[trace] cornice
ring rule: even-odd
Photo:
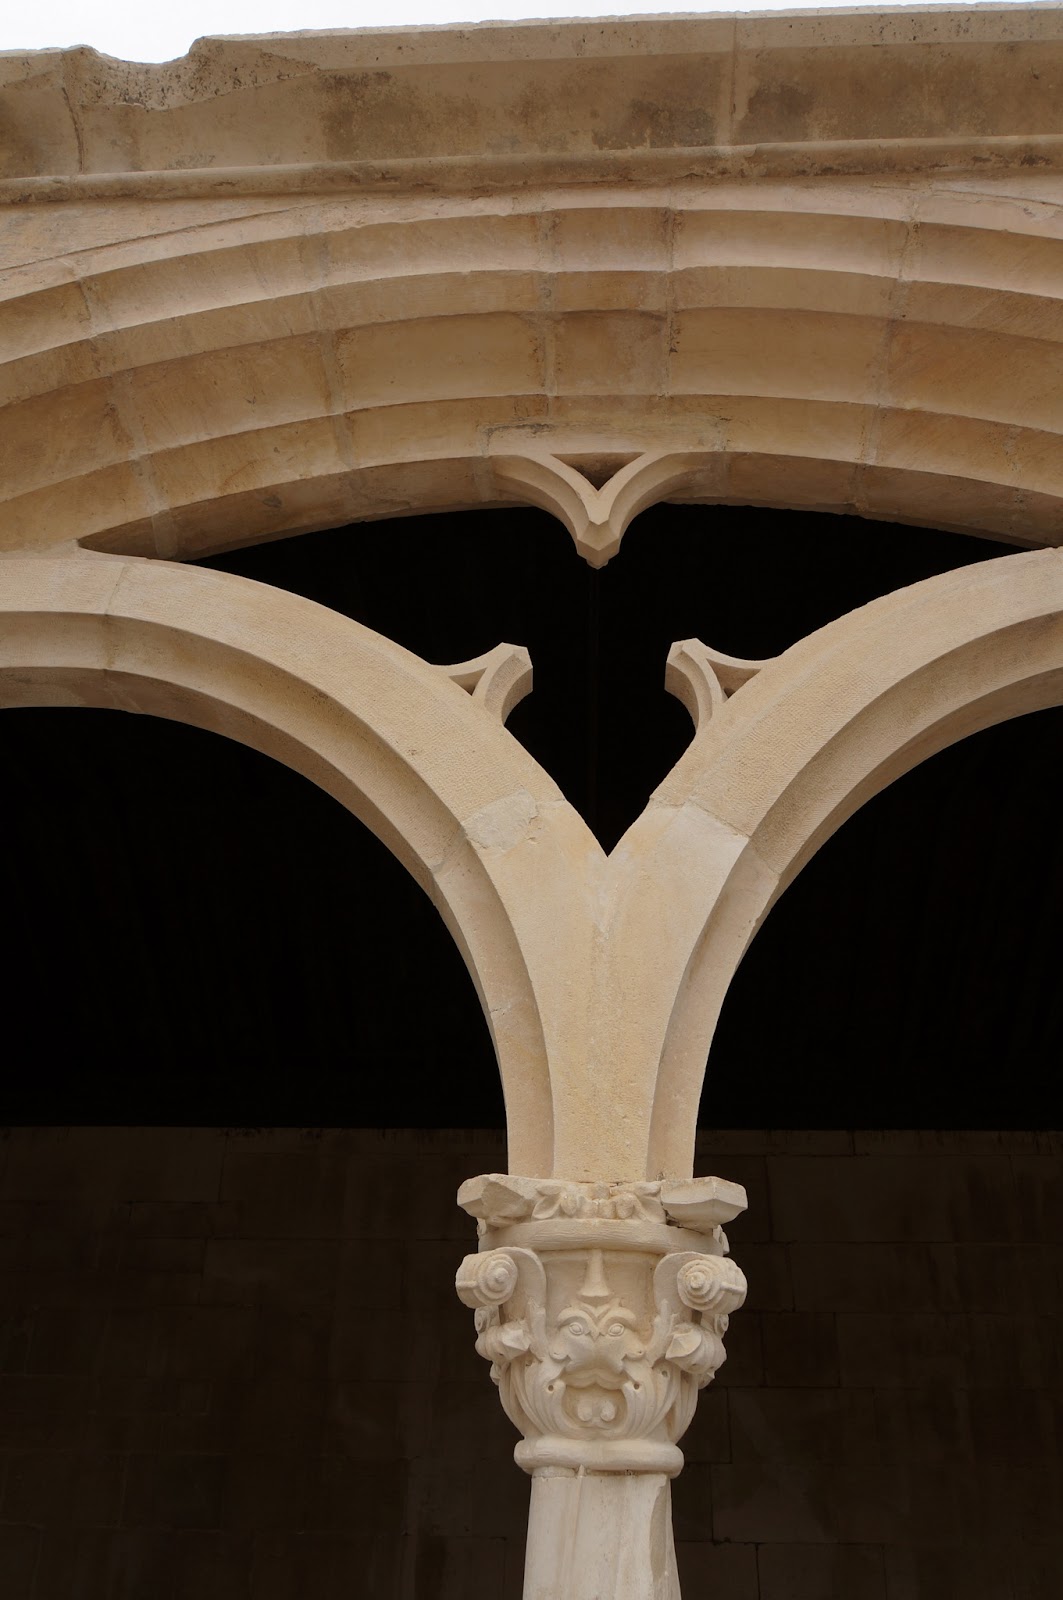
[[[865,177],[909,178],[921,174],[942,176],[991,175],[1013,171],[1055,173],[1063,170],[1063,134],[1038,137],[920,140],[833,141],[626,152],[609,156],[545,157],[424,158],[388,162],[348,162],[79,174],[0,179],[0,203],[25,204],[90,201],[352,195],[487,194],[528,186],[558,188],[611,184],[620,186]]]
[[[120,62],[86,49],[0,54],[0,198],[10,201],[381,191],[498,189],[519,184],[881,174],[1010,168],[1058,170],[1063,142],[1063,7],[1054,4],[954,10],[945,7],[640,18],[199,39],[185,58],[158,66]]]

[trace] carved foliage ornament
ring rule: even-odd
[[[480,1253],[466,1257],[457,1275],[457,1294],[476,1311],[477,1351],[489,1362],[507,1414],[524,1437],[515,1454],[525,1468],[586,1466],[597,1470],[678,1472],[683,1458],[676,1445],[692,1418],[698,1390],[710,1381],[725,1358],[723,1339],[729,1316],[745,1299],[745,1277],[724,1255],[726,1241],[717,1225],[703,1241],[704,1249],[668,1249],[669,1233],[682,1245],[688,1232],[646,1216],[648,1208],[662,1211],[658,1185],[537,1185],[537,1197],[526,1193],[533,1181],[494,1178],[473,1183],[499,1185],[523,1186],[533,1221],[484,1229]],[[533,1233],[539,1238],[497,1244],[490,1234]],[[735,1212],[734,1185],[730,1204],[707,1198],[709,1210]],[[512,1210],[526,1210],[515,1191]]]

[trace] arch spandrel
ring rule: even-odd
[[[696,18],[201,43],[187,62],[145,69],[79,52],[0,63],[0,91],[24,135],[0,181],[18,225],[4,237],[0,547],[17,553],[91,547],[115,556],[183,560],[288,533],[437,509],[534,502],[555,511],[589,560],[609,559],[633,516],[655,499],[802,507],[988,534],[1027,547],[1058,544],[1063,131],[1050,65],[1063,60],[1058,16],[1038,9],[892,17]],[[167,610],[206,577],[128,560],[113,603],[72,604],[84,563],[58,561],[59,609],[33,615],[30,693],[95,692],[260,742],[348,802],[434,891],[475,972],[499,1038],[508,1096],[531,1082],[554,1122],[535,1148],[539,1171],[644,1173],[650,1113],[693,1131],[691,1084],[704,1063],[718,983],[724,983],[772,897],[842,813],[936,739],[1041,689],[991,682],[1006,646],[1035,621],[956,645],[955,679],[891,655],[891,618],[917,642],[949,592],[883,603],[874,649],[863,613],[766,666],[713,715],[609,862],[537,766],[445,675],[291,598],[198,588],[191,611]],[[360,83],[369,63],[381,100],[336,137],[335,102]],[[456,122],[447,96],[456,74],[481,120]],[[897,683],[864,706],[845,695],[872,690],[892,661]],[[362,715],[376,697],[397,716],[389,731]],[[938,709],[917,735],[919,682]],[[804,98],[756,92],[799,76]],[[684,1132],[664,1164],[684,1168]],[[228,624],[253,613],[250,640]]]
[[[532,1165],[581,1179],[600,1169],[630,1177],[688,1172],[705,1060],[722,997],[745,948],[780,892],[823,840],[871,795],[943,745],[1000,719],[1063,701],[1063,553],[1024,554],[931,579],[854,611],[766,664],[722,662],[732,697],[716,701],[693,743],[608,859],[549,779],[467,690],[392,643],[310,602],[228,575],[111,557],[6,559],[2,564],[4,688],[7,704],[102,704],[176,717],[255,745],[318,782],[369,825],[432,893],[473,974],[495,1038],[506,1097],[515,1170]]]
[[[0,562],[0,704],[105,706],[185,721],[254,746],[318,783],[372,829],[430,893],[470,967],[495,1043],[507,1106],[512,1162],[518,1169],[549,1171],[553,1163],[553,1107],[549,1067],[574,1029],[565,1009],[563,976],[586,966],[589,929],[582,864],[602,859],[598,846],[553,783],[502,726],[498,706],[472,697],[483,676],[509,666],[509,655],[476,668],[468,691],[441,670],[358,624],[311,602],[241,578],[175,565],[99,557],[5,558]]]
[[[1063,554],[1052,551],[1017,556],[941,575],[882,598],[828,625],[763,667],[710,718],[613,855],[640,861],[639,894],[617,899],[619,917],[613,932],[616,966],[608,981],[621,991],[639,966],[638,943],[668,915],[674,924],[674,960],[657,999],[660,1075],[644,1092],[653,1116],[646,1170],[687,1171],[708,1049],[724,994],[746,947],[777,897],[819,847],[858,807],[913,766],[955,741],[999,721],[1063,702]],[[648,1034],[654,996],[648,989],[643,1003]]]
[[[723,1326],[746,1292],[718,1231],[746,1202],[737,1185],[685,1181],[714,1018],[743,951],[780,891],[851,810],[921,758],[989,722],[1063,700],[1063,554],[1041,551],[926,582],[841,619],[769,663],[736,662],[688,640],[669,667],[699,725],[694,742],[608,859],[556,787],[499,724],[526,681],[526,664],[503,652],[438,670],[345,619],[284,593],[169,564],[296,532],[424,511],[533,503],[553,510],[594,565],[614,556],[630,520],[655,499],[797,507],[987,534],[1030,549],[1063,543],[1059,468],[1063,270],[1063,33],[1058,6],[669,18],[199,41],[187,59],[154,69],[74,51],[0,57],[0,118],[18,134],[0,154],[0,199],[19,221],[0,242],[0,551],[0,667],[0,702],[109,704],[183,719],[251,743],[321,784],[375,831],[433,895],[473,973],[495,1038],[509,1117],[511,1180],[478,1179],[461,1191],[482,1236],[457,1278],[523,1443],[533,1482],[527,1594],[679,1596],[666,1499],[697,1389],[720,1366]],[[637,1378],[601,1403],[583,1386],[565,1417],[550,1307],[575,1249],[586,1254],[581,1341],[611,1294],[641,1308]],[[646,1280],[603,1283],[603,1243]],[[584,1348],[571,1376],[601,1376]]]

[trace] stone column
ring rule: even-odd
[[[465,1258],[457,1274],[457,1294],[476,1313],[477,1349],[488,1362],[507,1414],[523,1436],[514,1458],[533,1477],[523,1600],[679,1600],[670,1513],[670,1481],[684,1464],[678,1442],[693,1416],[698,1393],[726,1358],[722,1342],[729,1314],[743,1303],[745,1276],[728,1258],[723,1225],[746,1207],[744,1189],[718,1179],[594,1184],[493,1174],[468,1180],[459,1191],[458,1203],[478,1221],[479,1252]]]

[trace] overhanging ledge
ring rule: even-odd
[[[1035,6],[677,17],[201,40],[184,59],[156,67],[117,62],[85,49],[0,56],[0,193],[12,220],[0,246],[1,550],[88,548],[181,561],[265,538],[419,512],[533,503],[560,517],[586,559],[601,565],[640,510],[659,499],[808,508],[980,533],[1032,547],[1061,541],[1059,361],[1063,270],[1063,8]]]
[[[1059,168],[1063,123],[1063,7],[1031,6],[780,12],[757,16],[711,15],[285,34],[198,40],[186,57],[160,66],[119,62],[88,48],[0,54],[0,121],[9,130],[0,163],[4,199],[311,191],[358,188],[495,187],[522,181],[659,181],[676,177],[805,176],[989,167]]]

